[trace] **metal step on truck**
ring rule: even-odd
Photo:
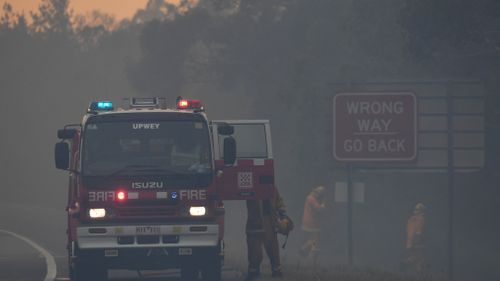
[[[200,277],[204,280],[217,281],[221,279],[221,270],[224,258],[224,200],[240,200],[269,199],[275,194],[274,173],[269,120],[208,120],[201,102],[178,97],[172,109],[168,107],[165,98],[125,98],[122,108],[115,108],[111,101],[99,101],[91,102],[80,124],[67,124],[56,133],[60,141],[55,146],[55,162],[57,168],[69,172],[67,211],[67,238],[68,260],[71,280],[86,281],[107,280],[108,269],[149,270],[179,268],[182,280],[194,280]]]

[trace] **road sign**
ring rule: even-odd
[[[404,92],[378,93],[338,93],[333,100],[333,151],[335,159],[339,161],[386,161],[415,161],[417,154],[417,99],[413,93]]]

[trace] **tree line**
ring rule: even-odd
[[[120,21],[98,11],[79,16],[69,9],[70,0],[42,0],[37,11],[26,14],[15,13],[12,4],[4,4],[0,19],[0,91],[6,100],[23,104],[23,108],[14,108],[4,105],[3,115],[22,114],[26,123],[43,122],[33,129],[41,134],[61,126],[60,115],[77,121],[88,100],[101,97],[116,98],[138,95],[165,96],[172,100],[179,95],[200,97],[207,101],[215,114],[224,117],[237,114],[271,119],[275,127],[276,153],[284,157],[279,169],[307,175],[301,184],[310,184],[318,179],[318,172],[328,165],[329,159],[317,160],[314,155],[323,154],[330,149],[331,132],[323,127],[330,118],[330,113],[317,110],[327,82],[346,81],[450,78],[477,78],[485,80],[490,90],[499,85],[500,63],[500,35],[499,4],[495,0],[476,1],[388,0],[375,1],[367,0],[314,0],[182,0],[178,6],[162,0],[152,0],[131,19]],[[499,97],[491,93],[488,98],[488,123],[497,126]],[[49,107],[51,112],[44,121],[34,118],[37,114],[43,115]],[[2,140],[12,145],[21,140],[13,137]],[[283,179],[286,185],[296,185],[295,179]],[[49,146],[54,139],[50,136],[44,139]],[[14,132],[19,129],[8,127],[7,131]],[[67,104],[53,108],[54,104]],[[307,167],[299,163],[310,163]]]

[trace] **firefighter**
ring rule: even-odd
[[[409,219],[407,223],[407,236],[406,247],[408,254],[407,262],[409,266],[410,266],[417,271],[421,271],[424,266],[424,248],[425,214],[426,206],[422,203],[418,203],[415,207],[412,215]]]
[[[260,275],[260,265],[263,259],[262,248],[264,248],[271,264],[272,278],[282,278],[283,276],[280,260],[279,246],[277,237],[278,227],[278,222],[290,223],[284,227],[289,232],[293,226],[291,221],[287,216],[285,206],[279,192],[277,192],[272,200],[246,200],[247,212],[246,235],[247,240],[248,270],[248,274],[244,281],[256,280]]]
[[[300,249],[299,253],[302,258],[306,258],[312,254],[315,261],[319,251],[318,247],[320,240],[320,232],[321,228],[320,226],[319,217],[322,212],[325,208],[325,199],[326,191],[325,187],[320,185],[312,190],[307,197],[305,201],[304,210],[302,221],[302,229],[307,235],[307,239]]]

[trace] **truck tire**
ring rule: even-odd
[[[72,272],[72,281],[107,281],[107,269],[100,265],[88,262],[77,262],[73,264]]]
[[[71,259],[70,257],[69,270],[69,276],[71,281],[107,281],[107,269],[103,266],[91,261],[83,260],[77,258]]]
[[[180,270],[181,280],[184,281],[193,281],[198,279],[199,274],[199,270],[194,267],[190,266],[182,266]]]
[[[202,276],[204,281],[219,281],[223,278],[221,277],[222,273],[222,263],[221,259],[219,255],[218,255],[210,262],[209,262],[203,267],[202,272]]]

